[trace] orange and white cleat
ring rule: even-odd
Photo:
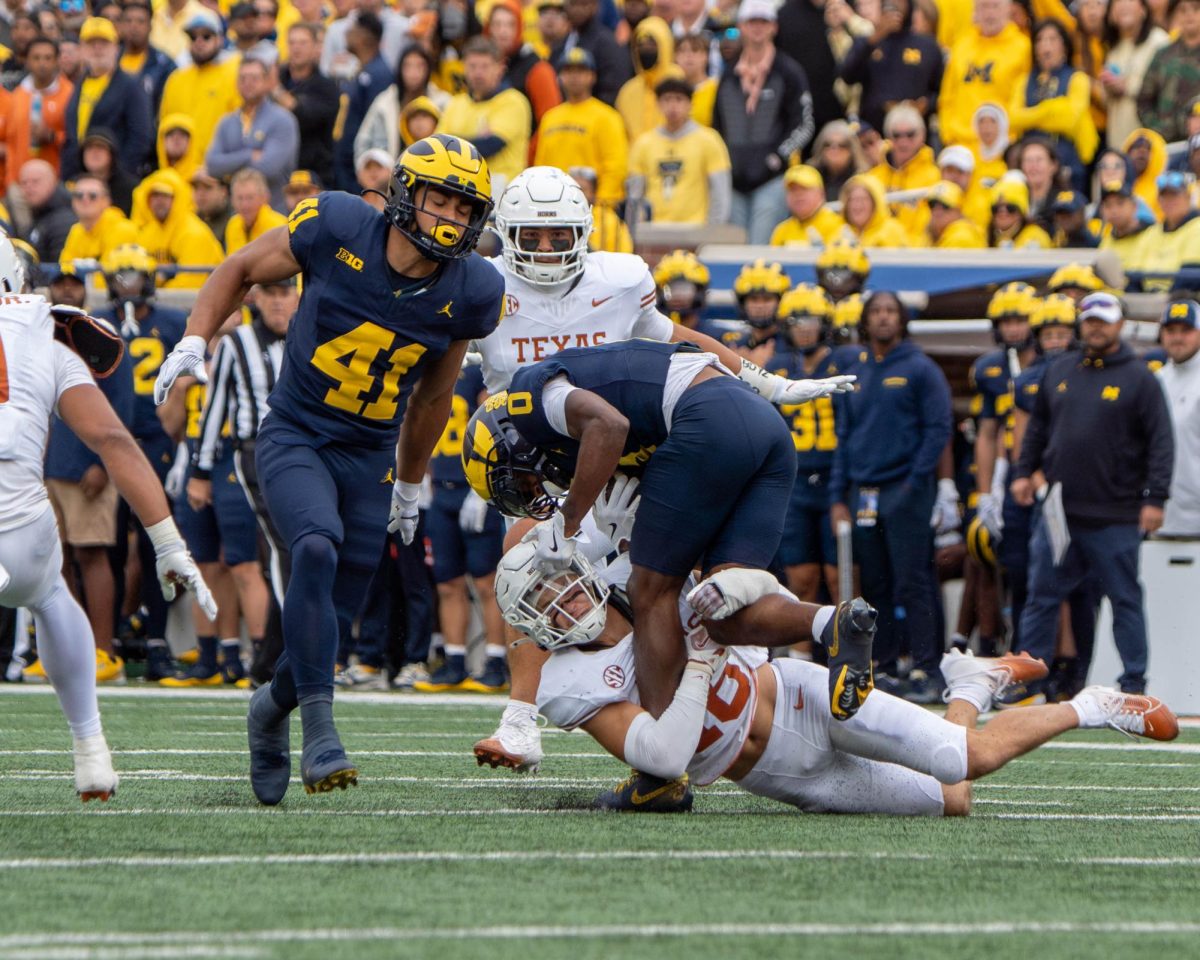
[[[1159,699],[1141,694],[1126,693],[1101,686],[1091,686],[1083,690],[1070,701],[1080,718],[1080,728],[1088,729],[1109,727],[1125,734],[1131,738],[1141,737],[1161,741],[1173,741],[1179,734],[1178,720],[1171,710]]]
[[[541,732],[537,722],[536,709],[529,705],[510,703],[502,715],[498,728],[491,736],[479,741],[474,745],[473,752],[479,765],[489,764],[492,768],[503,767],[519,773],[537,773],[544,755],[541,743]]]
[[[119,780],[113,768],[109,748],[102,733],[74,741],[75,788],[82,802],[86,803],[95,798],[106,802],[110,797],[115,796]]]
[[[993,701],[1004,696],[1010,689],[1040,681],[1048,675],[1049,669],[1042,660],[1033,658],[1028,653],[1008,654],[993,658],[978,657],[955,649],[943,656],[940,667],[947,688],[942,698],[947,702],[957,699],[968,701],[983,713],[993,707]]]

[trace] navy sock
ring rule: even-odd
[[[199,652],[199,665],[216,672],[218,666],[218,641],[216,636],[199,636],[197,640]]]
[[[283,626],[286,652],[291,665],[297,692],[302,696],[327,692],[332,696],[332,682],[339,632],[333,596],[334,583],[338,560],[336,547],[330,539],[319,534],[308,534],[296,541],[291,553],[292,568],[283,611]]]

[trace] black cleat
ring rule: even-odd
[[[251,698],[247,718],[251,784],[257,800],[266,805],[277,805],[283,798],[288,787],[291,769],[290,746],[290,715],[282,712],[274,700],[269,685],[257,689]]]
[[[301,704],[304,739],[301,758],[301,775],[304,788],[308,794],[325,793],[357,785],[357,770],[348,759],[333,722],[332,699],[313,698]]]
[[[827,652],[830,690],[830,706],[833,717],[838,720],[848,720],[854,715],[874,687],[871,658],[876,626],[877,611],[860,597],[847,602],[840,603],[820,639]]]
[[[693,793],[687,773],[678,779],[668,780],[633,770],[630,777],[598,796],[594,804],[597,809],[627,812],[658,813],[686,813],[691,811],[693,804]]]

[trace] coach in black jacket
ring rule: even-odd
[[[1055,567],[1045,517],[1038,519],[1031,542],[1027,602],[1020,620],[1023,649],[1050,664],[1054,653],[1060,604],[1090,573],[1099,579],[1113,607],[1115,640],[1125,668],[1118,682],[1124,692],[1144,692],[1147,644],[1138,567],[1141,538],[1161,527],[1173,467],[1174,441],[1167,403],[1158,380],[1121,340],[1123,316],[1120,300],[1109,294],[1096,292],[1079,304],[1084,351],[1068,353],[1050,362],[1038,387],[1036,404],[1024,438],[1012,485],[1013,497],[1024,506],[1035,502],[1033,475],[1040,471],[1048,484],[1060,483],[1071,543],[1059,565]]]
[[[139,176],[148,159],[152,142],[152,127],[149,102],[141,81],[117,67],[118,50],[116,29],[109,20],[93,17],[85,21],[80,34],[85,72],[68,102],[65,119],[66,137],[61,163],[61,176],[64,181],[71,180],[81,172],[80,141],[94,128],[104,128],[111,131],[119,150],[118,163],[129,175]],[[79,129],[81,103],[90,103],[91,111],[83,131]]]

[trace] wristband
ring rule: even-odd
[[[401,499],[408,501],[416,501],[420,495],[421,484],[398,480],[395,485],[396,492]]]
[[[183,543],[183,539],[179,532],[173,519],[168,516],[162,520],[145,528],[148,536],[157,553],[169,546],[173,546],[177,543]]]
[[[948,500],[950,499],[959,500],[959,495],[957,487],[953,479],[947,478],[943,478],[938,480],[938,498]]]

